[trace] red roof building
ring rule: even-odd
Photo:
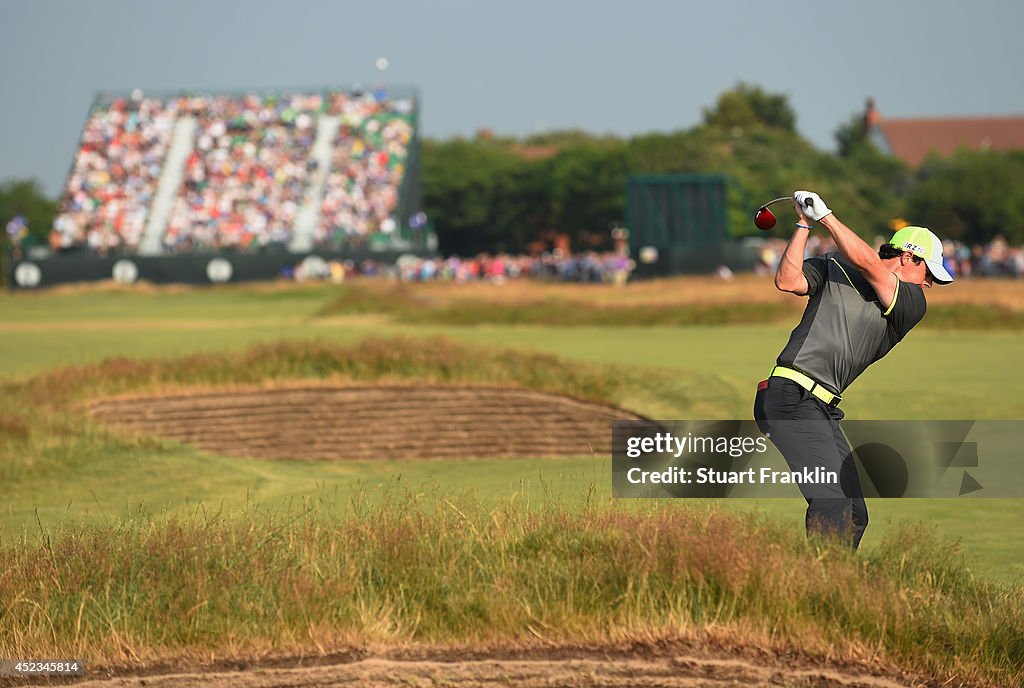
[[[874,108],[873,102],[869,98],[865,118],[865,124],[869,137],[881,150],[897,157],[913,167],[919,166],[931,151],[946,156],[961,148],[973,150],[1003,150],[1024,149],[1024,116],[941,118],[892,119],[881,117]]]

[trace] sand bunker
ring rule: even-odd
[[[101,400],[90,403],[89,412],[103,423],[128,430],[191,444],[211,453],[232,456],[313,460],[449,459],[605,455],[610,453],[612,421],[638,418],[620,409],[529,390],[494,388],[414,387],[317,387]]]

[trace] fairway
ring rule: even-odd
[[[356,653],[322,675],[315,667],[273,676],[267,685],[310,685],[361,676],[417,675],[432,681],[481,680],[495,672],[521,685],[555,673],[550,657],[601,657],[593,672],[628,671],[621,685],[669,674],[681,688],[744,676],[754,685],[808,685],[824,676],[878,688],[957,674],[996,685],[1019,678],[1020,598],[1024,576],[1023,499],[868,499],[872,522],[857,553],[806,538],[803,501],[799,496],[749,499],[624,499],[612,497],[611,418],[749,420],[753,390],[786,340],[799,309],[760,284],[749,304],[732,307],[744,285],[691,278],[613,288],[577,285],[395,285],[382,280],[337,286],[274,284],[200,289],[98,286],[0,296],[0,482],[0,545],[9,564],[0,574],[0,643],[11,656],[73,654],[116,674],[151,667],[257,662]],[[976,330],[935,326],[919,330],[851,388],[843,405],[850,419],[1023,419],[1015,328]],[[480,648],[521,649],[525,663],[476,663]],[[375,646],[391,664],[358,659]]]
[[[166,358],[199,353],[242,351],[254,344],[288,340],[351,343],[370,337],[444,337],[475,346],[513,348],[601,366],[629,380],[619,388],[617,406],[656,418],[749,418],[753,384],[764,376],[787,338],[791,322],[678,327],[494,325],[464,326],[402,323],[384,314],[317,315],[340,291],[328,286],[260,285],[202,289],[81,289],[0,297],[0,370],[7,380],[20,380],[65,366],[91,364],[113,357]],[[373,493],[395,483],[416,491],[471,493],[486,498],[560,499],[610,498],[610,466],[607,455],[595,454],[574,459],[499,459],[415,462],[398,455],[391,460],[332,463],[240,458],[203,453],[194,447],[161,441],[138,444],[95,439],[72,447],[92,455],[76,457],[73,476],[37,470],[18,477],[9,487],[0,519],[8,536],[81,519],[130,518],[132,513],[185,513],[202,508],[237,514],[254,505],[271,509],[305,500],[344,500],[359,492]],[[1024,372],[1016,362],[1015,332],[921,329],[865,375],[849,392],[843,406],[850,419],[1024,419],[1024,400],[1017,394]],[[1005,580],[1024,576],[1024,538],[1017,527],[1024,515],[1022,500],[968,500],[871,500],[872,521],[864,546],[871,549],[890,522],[919,520],[961,541],[974,569]],[[456,296],[533,302],[539,299],[590,296],[572,288],[515,285],[510,291],[477,284]],[[619,292],[595,287],[594,299],[635,305],[694,296],[685,279],[658,291],[645,284]],[[720,500],[721,508],[760,510],[798,527],[802,518],[801,499]],[[723,284],[719,295],[703,281],[700,290],[710,300],[734,297],[734,287]],[[909,368],[933,371],[928,375],[899,376]],[[423,285],[424,293],[438,295],[439,285]],[[50,447],[51,457],[70,448]]]

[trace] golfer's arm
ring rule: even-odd
[[[869,282],[878,296],[881,304],[887,308],[891,305],[899,280],[883,263],[877,252],[836,217],[834,213],[821,218],[820,224],[827,228],[841,253]]]
[[[803,266],[806,243],[809,232],[798,227],[791,238],[780,260],[775,277],[775,285],[779,290],[805,296],[808,291],[808,284],[803,272]]]

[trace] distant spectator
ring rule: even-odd
[[[106,105],[96,106],[84,126],[79,149],[60,201],[60,211],[51,232],[50,246],[57,250],[85,248],[96,254],[136,251],[141,239],[173,129],[177,104],[136,94],[130,99],[117,99]]]
[[[411,121],[412,103],[407,99],[389,100],[384,93],[331,94],[328,113],[340,117],[340,126],[334,139],[331,165],[326,178],[321,208],[321,218],[316,237],[317,245],[330,248],[365,247],[373,234],[392,232],[394,225],[393,215],[396,211],[414,129]]]
[[[174,204],[163,239],[166,250],[173,251],[236,249],[244,251],[270,249],[284,250],[291,238],[294,222],[308,190],[310,174],[317,171],[310,157],[316,129],[316,116],[322,106],[321,95],[261,96],[250,94],[242,97],[221,96],[189,98],[183,109],[198,120],[193,151],[187,161],[181,190]]]
[[[16,261],[21,258],[21,247],[22,243],[29,233],[27,222],[24,216],[18,215],[13,218],[7,223],[6,228],[8,243],[13,257]]]

